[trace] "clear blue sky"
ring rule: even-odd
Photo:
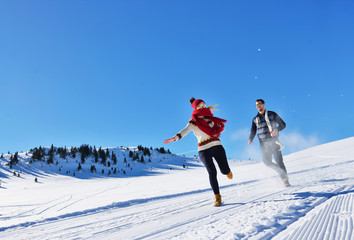
[[[214,114],[228,120],[222,140],[229,158],[258,158],[247,144],[251,121],[257,112],[254,105],[257,98],[265,99],[267,109],[276,111],[288,125],[281,135],[285,145],[284,154],[314,145],[354,136],[353,94],[354,90],[354,1],[285,1],[259,0],[207,1],[203,0],[173,1],[120,0],[114,1],[72,0],[34,1],[5,0],[0,2],[0,67],[1,111],[0,124],[0,153],[23,151],[40,146],[77,146],[87,144],[105,147],[112,146],[130,146],[165,147],[176,153],[197,154],[196,138],[191,134],[178,142],[163,146],[163,140],[173,136],[187,124],[192,111],[189,102],[189,97],[202,98],[209,105],[218,103],[220,111]]]

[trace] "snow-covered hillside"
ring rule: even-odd
[[[7,178],[12,175],[21,176],[22,174],[31,175],[39,179],[43,176],[51,175],[55,174],[60,175],[72,176],[78,178],[85,179],[101,177],[120,177],[143,176],[150,174],[156,174],[163,169],[167,169],[171,170],[191,167],[195,164],[190,161],[190,157],[177,156],[170,153],[170,151],[163,148],[158,149],[148,148],[140,146],[136,147],[125,147],[103,148],[95,149],[97,148],[87,145],[83,145],[78,148],[72,148],[43,147],[36,148],[24,153],[6,154],[0,159],[0,168],[3,173],[0,176]],[[16,164],[11,163],[16,162]]]
[[[8,159],[1,162],[0,215],[0,239],[273,239],[354,239],[353,223],[354,217],[354,137],[326,144],[288,155],[284,157],[292,186],[286,189],[277,175],[261,163],[246,164],[244,162],[229,160],[235,178],[231,180],[220,174],[218,176],[224,205],[218,208],[212,207],[213,197],[205,168],[195,159],[155,153],[158,160],[145,163],[136,163],[142,170],[138,173],[128,176],[121,173],[108,175],[106,168],[103,173],[98,169],[94,175],[88,174],[89,168],[73,176],[57,170],[61,163],[48,167],[40,165],[28,167],[25,153],[19,154],[22,165],[17,166],[20,177],[14,175],[5,165]],[[33,181],[36,175],[39,180],[38,184]]]

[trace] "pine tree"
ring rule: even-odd
[[[134,154],[133,155],[133,161],[138,160],[139,160],[139,156],[138,152]]]
[[[99,156],[102,160],[101,162],[105,167],[106,163],[106,155],[105,151],[101,149],[101,146],[98,153],[99,155]]]
[[[84,164],[85,164],[85,154],[82,153],[81,156],[81,163]]]
[[[93,153],[95,161],[95,163],[98,163],[98,153],[96,149],[97,148],[94,148]]]
[[[13,156],[12,154],[10,158],[9,165],[10,169],[12,169],[13,165]]]
[[[43,156],[44,156],[43,150],[40,146],[39,148],[35,148],[33,151],[30,163],[32,163],[34,161],[42,161]]]
[[[18,153],[17,151],[14,155],[13,162],[14,164],[18,164],[18,160],[19,162],[18,157]]]
[[[159,150],[159,151],[161,154],[165,154],[166,152],[164,148],[162,146]]]
[[[146,163],[145,162],[143,155],[142,155],[140,159],[141,164],[142,163]]]
[[[118,164],[117,163],[117,158],[114,152],[112,152],[112,160],[114,165]]]
[[[90,156],[92,152],[92,148],[88,147],[90,146],[86,144],[84,144],[80,146],[79,151],[81,155],[81,161],[84,165],[85,161],[85,159],[89,156]]]
[[[91,165],[91,170],[90,168],[91,172],[92,173],[93,173],[97,172],[96,167],[93,165]]]
[[[66,159],[67,153],[67,151],[66,146],[63,148],[58,148],[57,152],[58,152],[60,158],[65,159]]]
[[[149,156],[150,158],[151,154],[148,148],[144,148],[143,152],[144,156]]]
[[[9,163],[10,168],[11,170],[14,164],[15,166],[18,162],[18,152],[17,152],[13,155],[11,155]]]
[[[53,164],[54,160],[54,147],[52,143],[51,148],[48,152],[48,157],[47,164]]]
[[[71,147],[71,154],[73,159],[75,159],[76,158],[77,148]]]

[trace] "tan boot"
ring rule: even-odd
[[[219,194],[215,194],[215,201],[213,206],[215,207],[219,207],[222,203],[221,199],[221,195]]]
[[[231,179],[233,178],[233,173],[230,171],[227,175],[228,178]]]

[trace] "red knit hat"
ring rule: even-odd
[[[204,104],[205,102],[204,101],[200,99],[197,99],[193,101],[191,105],[193,109],[196,109],[199,105],[199,104],[203,102]]]

